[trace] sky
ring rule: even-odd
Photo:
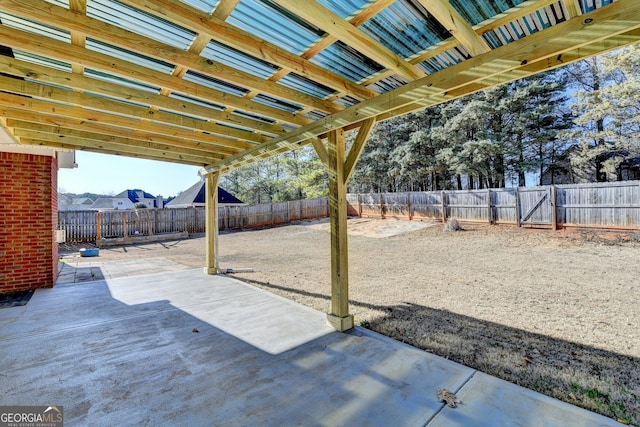
[[[76,151],[76,162],[79,166],[74,169],[60,169],[58,177],[58,192],[80,194],[86,192],[108,195],[114,195],[128,189],[141,189],[156,196],[161,195],[165,198],[175,196],[199,181],[198,167],[118,156]]]

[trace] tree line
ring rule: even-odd
[[[349,183],[350,192],[425,191],[448,189],[474,189],[545,184],[640,179],[640,46],[636,45],[611,53],[588,59],[545,73],[477,92],[462,98],[376,124]],[[320,161],[310,146],[233,171],[223,178],[222,186],[250,204],[282,201],[323,196],[328,193],[328,179]],[[347,148],[355,140],[355,131],[347,133]]]

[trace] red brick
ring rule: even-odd
[[[21,290],[53,286],[57,275],[58,246],[54,241],[54,232],[57,224],[57,163],[54,157],[27,154],[5,153],[0,151],[0,199],[4,200],[0,208],[0,274],[0,293]]]

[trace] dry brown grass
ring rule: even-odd
[[[359,219],[351,222],[349,227],[359,233],[349,239],[351,309],[357,323],[425,350],[523,386],[629,423],[640,424],[640,337],[638,330],[640,291],[640,245],[635,234],[557,232],[464,224],[464,232],[444,233],[441,225],[415,230],[401,234],[403,224],[390,220],[384,222]],[[327,224],[314,222],[272,229],[222,234],[220,238],[222,267],[253,267],[257,272],[240,274],[236,277],[319,310],[327,311],[330,295],[329,241]],[[132,248],[101,251],[101,257],[162,256],[195,267],[203,264],[204,238]]]

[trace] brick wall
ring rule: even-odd
[[[54,241],[54,232],[57,222],[57,163],[55,157],[25,154],[0,152],[0,293],[53,286],[57,277],[58,246]]]

